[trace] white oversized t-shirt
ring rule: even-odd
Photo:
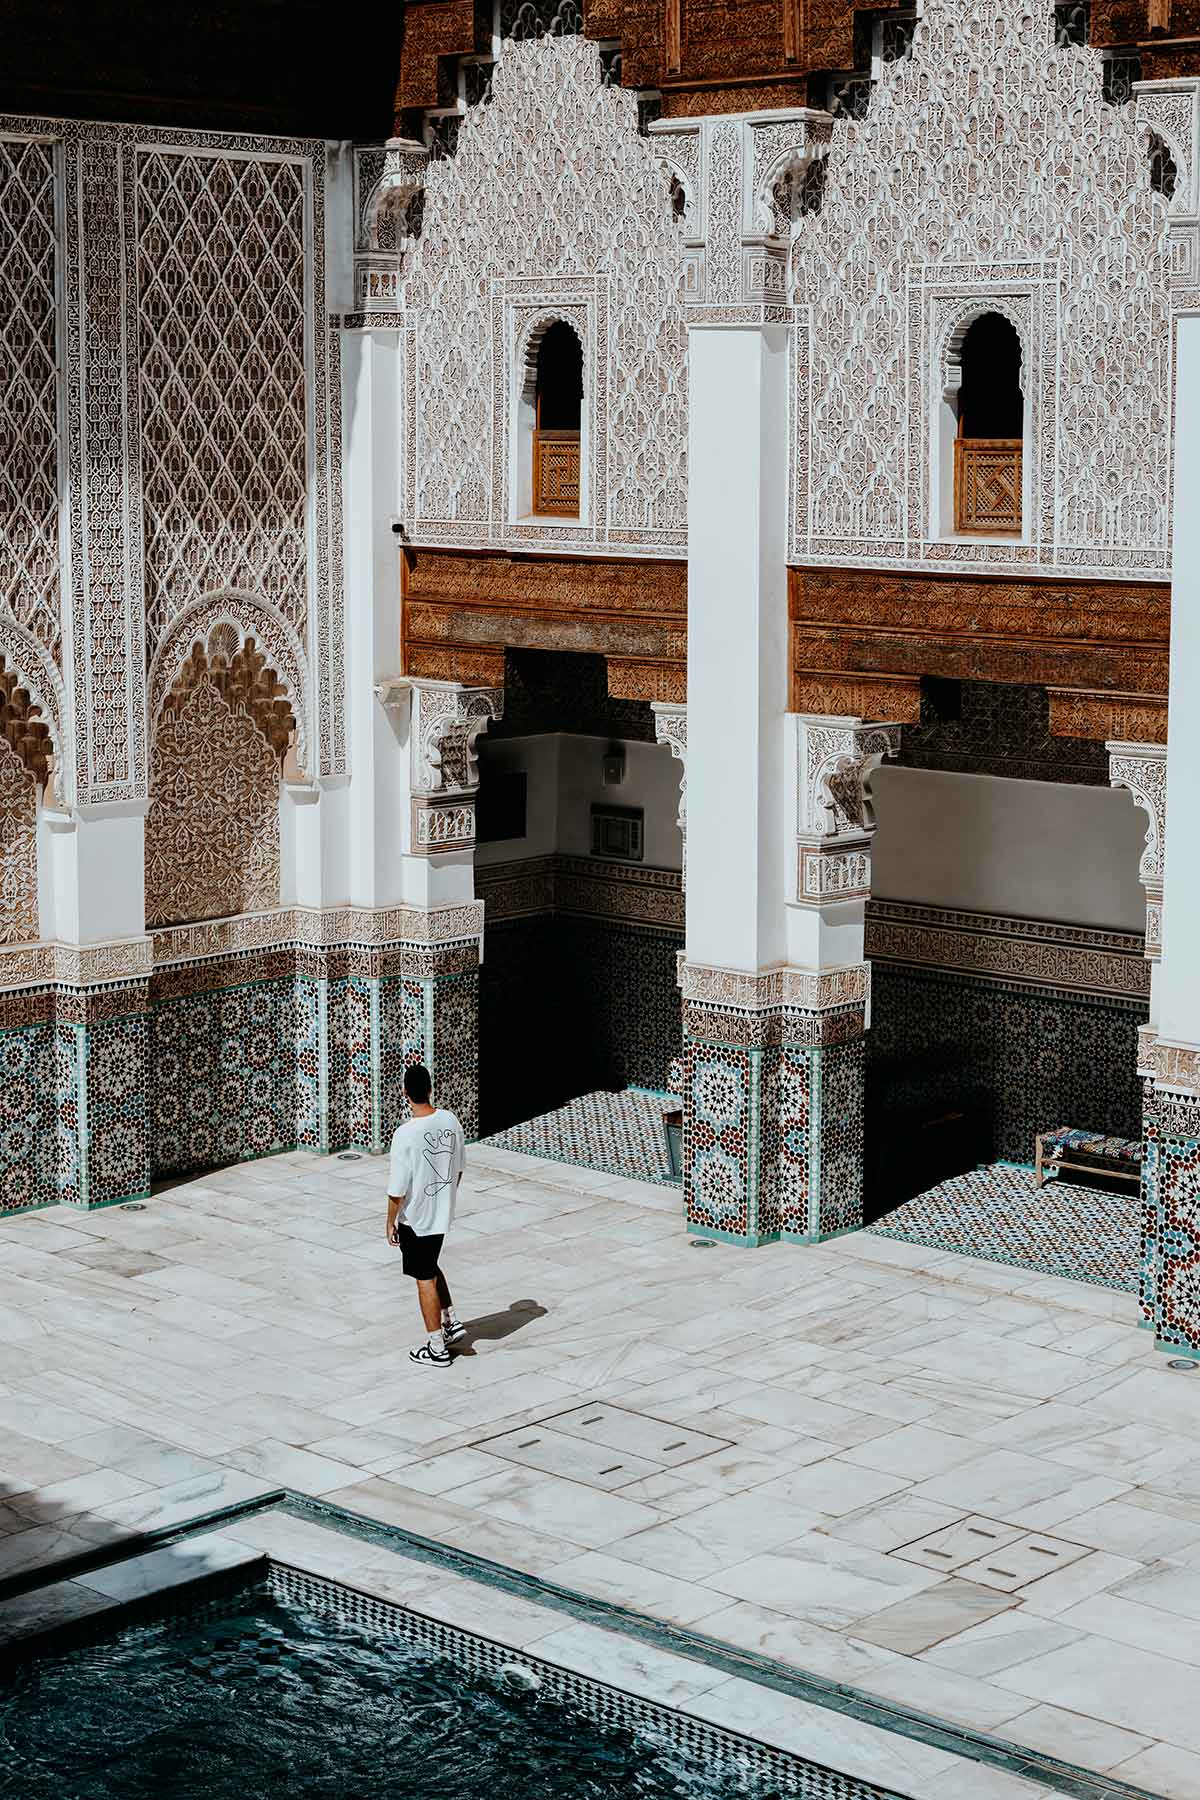
[[[396,1130],[391,1143],[389,1193],[393,1197],[408,1197],[398,1217],[418,1236],[444,1235],[451,1225],[458,1182],[465,1164],[465,1134],[455,1114],[440,1108],[427,1116],[412,1118]]]

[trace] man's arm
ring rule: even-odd
[[[394,1245],[398,1242],[397,1226],[400,1212],[404,1205],[406,1199],[406,1195],[396,1196],[389,1193],[388,1198],[386,1233],[388,1242]]]

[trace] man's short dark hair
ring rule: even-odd
[[[404,1089],[409,1100],[417,1104],[429,1104],[432,1085],[430,1073],[426,1067],[417,1063],[406,1068],[404,1076]]]

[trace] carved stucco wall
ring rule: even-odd
[[[8,742],[0,735],[0,943],[20,943],[36,940],[39,935],[37,878],[37,782]]]
[[[400,306],[411,331],[406,455],[409,513],[417,540],[445,543],[611,544],[634,550],[680,552],[686,544],[686,336],[681,308],[682,242],[661,157],[637,129],[637,97],[601,83],[599,52],[583,38],[549,38],[505,45],[495,69],[490,101],[467,112],[453,157],[434,162],[427,171],[422,229],[406,258]],[[539,321],[556,315],[571,318],[584,340],[590,462],[590,518],[585,529],[567,524],[508,525],[509,453],[522,346]]]
[[[821,208],[797,220],[790,262],[795,302],[812,310],[798,327],[793,551],[800,560],[940,562],[945,565],[1065,566],[1077,572],[1162,573],[1166,567],[1170,342],[1165,261],[1167,202],[1152,191],[1145,137],[1132,107],[1104,103],[1098,52],[1053,44],[1051,7],[1020,0],[925,0],[910,57],[883,66],[865,119],[836,122]],[[994,306],[1012,318],[1023,338],[1027,429],[1032,431],[1034,477],[1026,544],[930,542],[933,417],[941,400],[946,342],[962,318]]]
[[[328,327],[325,285],[325,146],[320,142],[0,116],[0,627],[9,661],[33,681],[62,756],[61,781],[68,801],[129,800],[146,795],[153,708],[147,706],[146,671],[177,625],[187,635],[193,610],[226,598],[278,668],[287,670],[302,718],[301,743],[314,774],[345,770],[342,644],[339,339]],[[19,649],[15,630],[37,642]]]
[[[307,611],[305,523],[306,457],[304,169],[298,162],[249,160],[149,150],[138,156],[138,318],[146,561],[146,639],[152,649],[179,610],[205,593],[229,589],[254,592],[272,601],[303,638]]]
[[[151,759],[151,805],[146,824],[146,919],[149,927],[223,917],[279,905],[279,761],[242,702],[231,707],[208,676],[202,678],[185,694],[173,699],[158,722]]]
[[[0,139],[0,608],[28,630],[60,661],[58,502],[58,461],[59,447],[55,291],[56,273],[54,164],[51,144]]]

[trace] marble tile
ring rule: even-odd
[[[1130,1560],[1101,1551],[1095,1551],[1067,1568],[1031,1583],[1021,1591],[1021,1601],[1025,1611],[1046,1618],[1060,1618],[1068,1610],[1094,1594],[1105,1592],[1142,1567]]]
[[[621,1561],[618,1556],[603,1552],[587,1552],[549,1570],[545,1578],[563,1587],[686,1627],[725,1608],[725,1598],[709,1589],[646,1567]]]
[[[1082,1633],[1056,1620],[1045,1619],[1027,1612],[1022,1606],[1015,1606],[921,1653],[922,1660],[966,1674],[987,1678],[1002,1670],[1077,1641]]]
[[[756,1489],[747,1493],[725,1498],[666,1523],[657,1523],[624,1539],[619,1550],[622,1558],[691,1581],[708,1582],[721,1571],[745,1560],[748,1552],[775,1547],[820,1524],[824,1515],[771,1511],[762,1506]]]
[[[261,1560],[260,1552],[233,1540],[213,1535],[196,1537],[92,1571],[79,1578],[79,1584],[118,1602],[126,1602],[231,1569],[251,1565]]]
[[[0,1601],[0,1644],[9,1644],[55,1626],[69,1623],[108,1608],[112,1603],[107,1597],[74,1581],[60,1581],[46,1585],[27,1594]]]
[[[664,1705],[675,1706],[719,1686],[726,1678],[723,1673],[700,1662],[680,1657],[629,1638],[620,1633],[605,1631],[591,1625],[579,1623],[565,1626],[538,1640],[537,1655],[552,1663]]]
[[[1145,1563],[1178,1554],[1200,1543],[1200,1521],[1190,1522],[1157,1515],[1129,1504],[1122,1498],[1065,1518],[1059,1524],[1058,1533],[1065,1538]]]
[[[94,1471],[96,1464],[60,1446],[54,1446],[7,1431],[0,1431],[0,1494],[10,1495],[39,1486],[44,1486]]]
[[[145,1490],[145,1483],[120,1470],[100,1468],[92,1472],[14,1496],[11,1509],[31,1522],[51,1524],[88,1511],[98,1505],[127,1498]]]
[[[821,1526],[829,1535],[885,1553],[896,1551],[913,1542],[956,1522],[959,1517],[958,1509],[943,1506],[935,1502],[914,1500],[906,1492],[829,1522]]]
[[[602,1548],[657,1522],[657,1516],[650,1507],[555,1476],[507,1467],[502,1473],[491,1474],[448,1493],[457,1505],[484,1510],[491,1516],[519,1525],[527,1525],[588,1549]]]
[[[95,1507],[90,1512],[71,1518],[72,1531],[97,1542],[109,1542],[119,1537],[165,1529],[269,1493],[274,1485],[232,1468],[220,1468],[211,1473],[206,1473]],[[5,1544],[0,1540],[0,1556]]]
[[[1091,1507],[1124,1493],[1126,1484],[1079,1476],[1078,1472],[1013,1451],[993,1451],[921,1484],[915,1491],[916,1497],[931,1499],[1006,1523],[1047,1530]]]
[[[1193,1668],[1164,1656],[1126,1646],[1116,1655],[1111,1640],[1087,1635],[1065,1647],[998,1673],[992,1680],[1015,1693],[1118,1726],[1155,1740],[1161,1739],[1193,1751],[1200,1751],[1200,1710],[1196,1705],[1196,1677]]]
[[[1127,1596],[1127,1583],[1085,1599],[1059,1616],[1063,1624],[1124,1644],[1167,1655],[1173,1659],[1200,1669],[1200,1621],[1186,1616],[1164,1618],[1164,1612],[1174,1610]],[[1140,1578],[1135,1578],[1132,1585],[1136,1589]]]
[[[506,1472],[510,1465],[481,1449],[462,1448],[425,1458],[416,1457],[410,1449],[407,1459],[386,1471],[394,1481],[408,1488],[428,1495],[449,1494],[487,1476]]]
[[[95,1547],[87,1538],[62,1526],[46,1523],[0,1536],[0,1581],[45,1568],[49,1574],[56,1563],[91,1551]]]
[[[1111,1767],[1109,1771],[1114,1777],[1137,1787],[1143,1788],[1164,1800],[1193,1800],[1200,1791],[1200,1755],[1166,1743],[1158,1743]]]
[[[149,1486],[160,1486],[210,1471],[215,1465],[211,1460],[201,1458],[174,1445],[128,1426],[110,1426],[72,1441],[64,1448],[94,1464],[118,1470]]]
[[[1200,1573],[1166,1561],[1127,1577],[1112,1592],[1114,1598],[1136,1602],[1162,1611],[1193,1624],[1200,1621]]]
[[[1016,1603],[1009,1596],[965,1579],[951,1577],[924,1591],[909,1596],[869,1616],[861,1617],[846,1629],[856,1638],[912,1657],[1003,1612]]]
[[[843,1458],[866,1469],[882,1471],[916,1482],[926,1480],[979,1457],[978,1445],[963,1437],[950,1434],[926,1425],[912,1424],[844,1451]]]
[[[924,1797],[934,1779],[963,1767],[959,1759],[937,1748],[867,1724],[848,1715],[807,1703],[739,1678],[733,1678],[707,1694],[697,1706],[682,1705],[711,1722],[864,1781],[877,1783],[887,1791]]]
[[[845,1627],[936,1584],[940,1578],[930,1572],[851,1544],[813,1532],[707,1577],[707,1584],[721,1592],[833,1628]]]
[[[930,1716],[994,1735],[1004,1736],[1001,1726],[1028,1709],[1026,1701],[987,1682],[918,1661],[910,1656],[900,1656],[892,1664],[869,1671],[862,1682],[867,1691]]]
[[[353,1484],[364,1472],[360,1469],[274,1439],[267,1439],[226,1452],[226,1462],[271,1486],[290,1488],[303,1493],[318,1495]]]

